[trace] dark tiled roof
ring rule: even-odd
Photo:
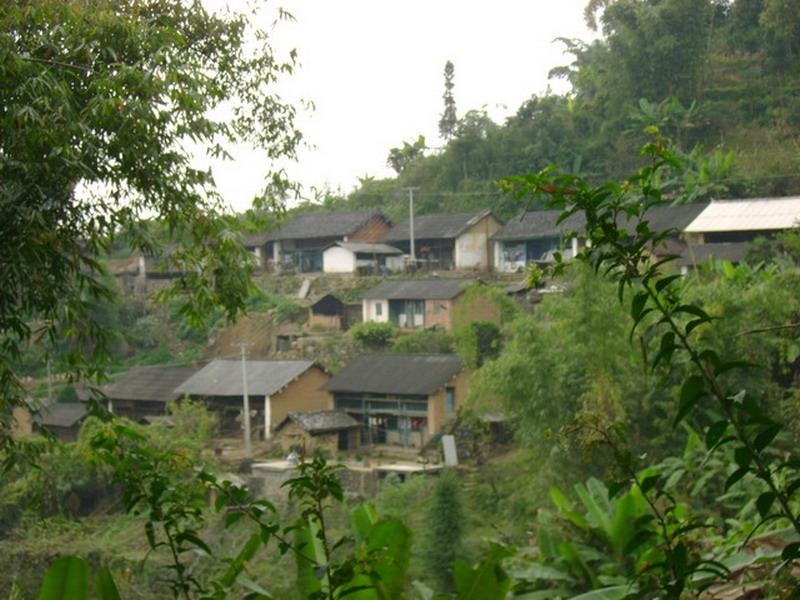
[[[577,213],[570,216],[563,223],[556,223],[562,211],[558,210],[543,210],[541,211],[528,211],[519,216],[512,219],[493,236],[494,240],[506,241],[557,237],[566,231],[582,231],[585,227],[585,219],[583,215]]]
[[[378,211],[354,211],[350,212],[316,212],[297,214],[277,229],[251,236],[245,243],[246,248],[260,246],[269,241],[295,239],[312,239],[349,236],[355,233],[370,221],[374,217],[383,215]]]
[[[341,371],[334,376],[322,388],[332,392],[355,392],[389,394],[405,394],[430,395],[445,385],[463,369],[462,361],[456,355],[438,354],[415,354],[382,353],[360,355],[355,358]]]
[[[55,403],[48,407],[42,408],[38,416],[38,420],[40,424],[46,427],[71,427],[77,424],[87,416],[88,412],[86,405],[80,401],[76,403]]]
[[[204,367],[175,389],[178,395],[187,394],[201,396],[243,396],[242,362],[237,360],[215,360]],[[263,396],[271,395],[281,390],[302,374],[314,366],[312,361],[295,360],[279,361],[258,361],[248,360],[246,364],[248,394]]]
[[[640,220],[648,221],[650,229],[656,232],[663,232],[672,229],[683,232],[691,222],[692,223],[709,204],[706,203],[691,204],[670,206],[656,206],[648,210],[645,214],[642,219],[636,218],[632,220],[621,223],[622,227],[631,232],[635,231],[636,226]]]
[[[414,234],[415,240],[437,239],[453,239],[457,237],[465,230],[485,217],[492,213],[488,210],[475,212],[453,213],[444,213],[417,215],[414,218]],[[394,227],[383,238],[383,242],[402,241],[410,240],[409,227],[409,221],[405,220]]]
[[[736,264],[745,260],[750,243],[744,242],[734,242],[732,243],[711,243],[694,245],[685,249],[679,261],[680,265],[691,265],[700,264],[712,260],[726,260]]]
[[[276,431],[280,429],[290,421],[294,422],[303,429],[312,434],[318,434],[329,432],[337,431],[359,427],[360,423],[344,412],[335,410],[331,411],[320,411],[293,413],[289,413],[285,419],[276,427]]]
[[[384,280],[376,286],[364,292],[361,298],[368,299],[398,299],[421,300],[444,300],[451,299],[461,294],[466,286],[479,280],[473,279],[411,279],[401,280]]]
[[[120,399],[165,402],[177,399],[180,395],[174,390],[198,370],[190,367],[139,367],[130,370],[119,376],[114,382],[102,387],[104,394],[111,399]]]
[[[401,250],[387,244],[379,243],[353,242],[337,242],[336,245],[355,253],[379,254],[394,255],[402,254]]]

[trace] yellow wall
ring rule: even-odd
[[[446,384],[429,397],[428,406],[428,432],[430,437],[440,431],[446,423],[455,418],[457,410],[464,404],[468,389],[470,372],[463,370]],[[454,410],[451,414],[446,411],[446,387],[455,388],[455,395]]]
[[[317,366],[313,366],[297,378],[281,391],[271,397],[271,411],[270,426],[275,427],[291,412],[305,412],[323,410],[333,410],[332,396],[326,391],[320,389],[323,384],[327,382],[330,376]]]

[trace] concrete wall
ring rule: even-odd
[[[353,252],[339,246],[333,246],[323,251],[323,271],[327,273],[351,273],[355,272],[356,266],[356,258]]]
[[[306,371],[281,391],[271,397],[269,414],[270,430],[283,421],[289,412],[303,412],[325,410],[331,410],[333,406],[332,398],[328,392],[320,389],[323,384],[331,377],[320,368],[315,366]]]
[[[385,323],[389,322],[389,306],[387,300],[376,300],[364,299],[362,304],[363,310],[363,322],[380,322]],[[379,303],[382,307],[381,314],[377,316],[377,309],[376,307]]]
[[[494,266],[491,237],[502,227],[502,223],[492,216],[488,215],[463,232],[456,240],[454,261],[457,269],[473,269],[488,270]]]

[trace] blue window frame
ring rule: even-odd
[[[455,389],[450,387],[446,388],[446,412],[450,413],[455,411]]]

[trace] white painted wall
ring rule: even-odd
[[[493,263],[489,248],[491,236],[501,228],[501,224],[491,216],[486,216],[460,235],[455,241],[454,256],[455,268],[460,269],[489,269]]]
[[[362,302],[363,320],[366,322],[389,322],[389,308],[387,300],[376,300],[364,299]],[[381,305],[381,313],[379,316],[377,305]]]
[[[327,273],[353,273],[356,269],[356,258],[353,252],[339,246],[331,246],[323,252],[323,271]]]

